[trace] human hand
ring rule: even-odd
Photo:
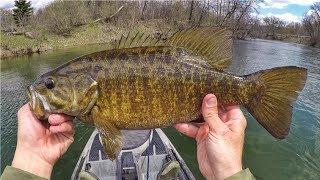
[[[29,104],[26,104],[20,108],[18,112],[18,123],[17,144],[12,166],[48,179],[50,179],[52,169],[55,163],[67,150],[73,141],[74,127],[71,117],[61,114],[54,114],[50,115],[47,122],[39,120],[35,117]]]
[[[247,122],[239,106],[230,106],[225,108],[225,110],[219,109],[218,111],[217,101],[216,97],[212,94],[205,95],[202,105],[202,112],[205,122],[199,127],[192,124],[183,123],[173,126],[180,132],[188,136],[196,139],[197,143],[197,158],[200,171],[206,179],[213,179],[218,180],[227,178],[242,170],[242,155],[244,140],[244,133]]]

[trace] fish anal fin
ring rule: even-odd
[[[92,119],[94,123],[94,124],[99,130],[104,152],[107,157],[112,160],[116,159],[120,152],[123,146],[123,139],[121,131],[114,126],[113,124],[108,121],[108,118],[104,117],[103,113],[98,110],[100,109],[96,106],[94,106],[91,113],[92,113]]]
[[[201,56],[206,59],[209,64],[214,68],[220,70],[225,70],[229,65],[231,61],[232,55],[232,40],[231,31],[227,29],[222,28],[202,27],[197,28],[191,28],[179,31],[174,34],[168,38],[165,42],[167,46],[179,47],[197,55]]]

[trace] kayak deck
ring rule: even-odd
[[[98,130],[96,129],[92,134],[87,143],[79,159],[72,175],[73,180],[79,179],[79,173],[84,171],[96,179],[112,179],[116,180],[121,179],[135,179],[139,180],[146,179],[158,179],[158,175],[161,170],[163,170],[163,165],[168,162],[173,161],[178,161],[180,168],[178,175],[178,179],[184,180],[195,179],[192,173],[186,165],[185,163],[170,141],[161,129],[147,130],[126,130],[122,131],[124,138],[124,146],[119,155],[113,162],[105,156],[102,149],[103,149],[100,139]]]

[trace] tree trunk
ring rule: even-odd
[[[200,26],[204,16],[204,14],[206,10],[206,3],[204,0],[203,4],[204,2],[203,7],[203,8],[200,15],[198,22],[198,26]]]
[[[142,20],[144,20],[144,14],[147,4],[148,1],[144,1],[141,13],[140,18]]]
[[[189,24],[193,23],[191,22],[192,20],[193,7],[194,9],[193,5],[194,7],[194,1],[193,0],[189,3],[191,3],[190,6],[189,18],[188,19]]]

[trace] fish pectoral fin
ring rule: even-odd
[[[112,130],[110,129],[107,131],[100,129],[99,129],[103,147],[104,152],[107,157],[112,160],[116,159],[120,152],[122,148],[123,144],[123,140],[121,132],[117,129],[116,128]]]
[[[98,110],[100,109],[96,106],[94,106],[92,110],[92,119],[94,124],[99,130],[102,143],[104,152],[107,157],[112,160],[116,159],[121,150],[123,146],[123,140],[121,131],[109,121],[107,117],[104,117],[103,113]]]

